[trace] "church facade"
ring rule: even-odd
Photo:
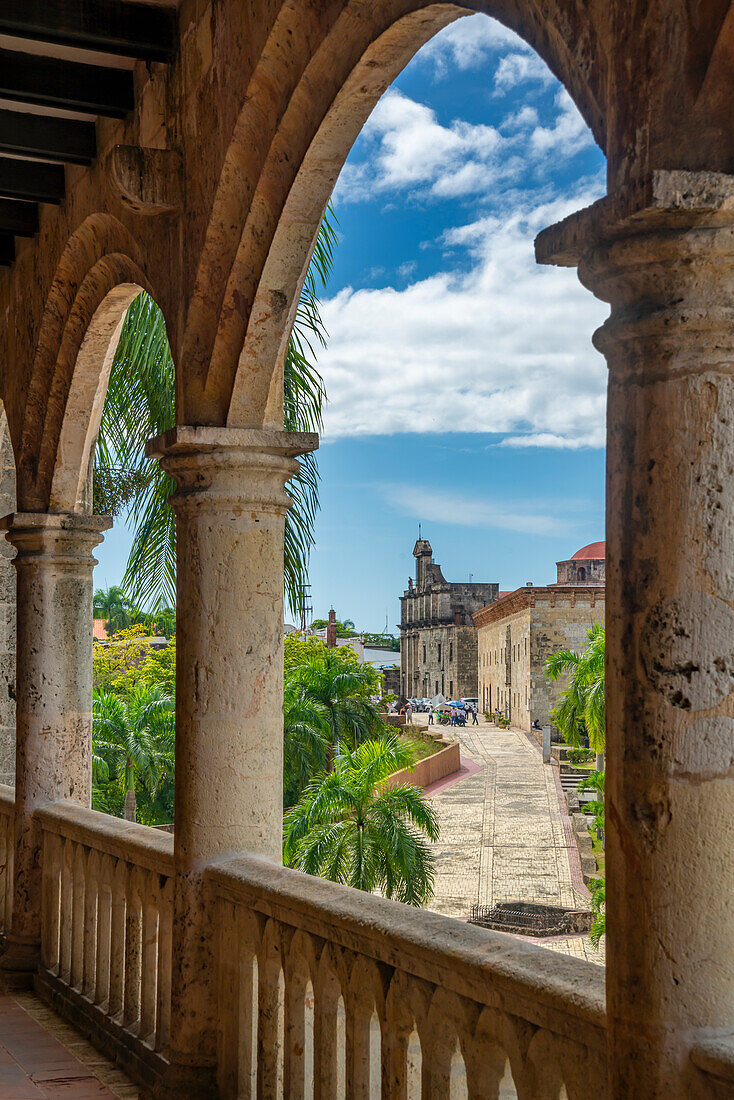
[[[501,711],[515,726],[529,731],[534,720],[547,724],[563,684],[547,682],[543,672],[544,662],[549,654],[560,649],[582,652],[587,642],[587,632],[594,622],[605,622],[605,543],[597,542],[581,549],[570,559],[557,563],[557,582],[547,586],[528,585],[508,593],[474,615],[477,631],[478,681],[479,707],[486,712]]]
[[[419,537],[413,551],[416,562],[415,580],[411,577],[401,600],[401,694],[407,697],[433,697],[439,693],[450,699],[477,696],[477,631],[473,614],[498,600],[499,592],[498,583],[450,582],[445,579],[439,565],[433,561],[431,543]]]

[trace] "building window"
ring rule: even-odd
[[[451,680],[449,684],[449,694],[452,699],[453,697],[453,681]]]
[[[435,685],[436,685],[435,694],[438,695],[439,693],[439,682],[440,681],[436,680]]]
[[[426,661],[426,648],[425,643],[422,648],[422,652],[423,654],[422,659],[424,664]]]
[[[442,646],[440,642],[438,644],[438,662],[441,663],[442,655]]]
[[[450,663],[453,659],[453,642],[450,642],[449,653],[449,661]]]
[[[585,568],[581,567],[578,571],[578,581],[585,581],[586,577],[586,572]]]

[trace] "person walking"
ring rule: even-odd
[[[428,726],[434,724],[434,708],[432,704],[430,704],[428,710]]]
[[[412,724],[412,720],[413,714],[412,704],[408,701],[405,708],[406,722],[408,724]]]
[[[472,725],[478,725],[477,706],[472,704],[471,708],[472,720]]]

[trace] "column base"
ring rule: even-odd
[[[144,1100],[183,1100],[188,1097],[197,1100],[218,1100],[219,1096],[215,1066],[186,1065],[178,1063],[171,1063],[162,1078],[154,1087],[143,1094]]]
[[[0,957],[0,981],[5,989],[12,991],[31,989],[40,963],[41,955],[40,942],[15,937],[11,931],[6,938],[4,951]]]

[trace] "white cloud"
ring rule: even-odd
[[[404,514],[424,520],[463,526],[514,531],[522,533],[541,535],[558,535],[567,533],[569,526],[566,506],[562,506],[560,512],[548,512],[548,501],[543,501],[543,510],[526,501],[526,510],[520,510],[515,506],[510,507],[505,503],[484,495],[480,499],[444,490],[431,490],[418,485],[394,484],[383,486],[383,495],[387,501]]]
[[[497,21],[481,14],[470,17],[461,18],[451,24],[425,46],[417,56],[416,61],[431,65],[436,76],[440,78],[450,73],[451,69],[467,70],[481,67],[489,53],[510,48],[517,50],[530,49],[517,35]]]
[[[545,157],[551,152],[557,151],[566,157],[570,156],[593,143],[593,137],[573,101],[565,89],[561,88],[556,95],[555,101],[558,113],[552,127],[537,126],[530,135],[531,148],[539,155]]]
[[[591,334],[605,318],[607,309],[580,286],[574,270],[537,267],[533,258],[533,239],[538,230],[597,198],[601,189],[598,183],[580,193],[534,206],[527,194],[522,205],[489,215],[445,233],[443,244],[467,250],[472,263],[469,271],[443,271],[399,289],[389,287],[355,290],[348,287],[322,305],[322,313],[329,336],[328,346],[318,357],[329,395],[324,438],[419,431],[428,432],[468,431],[509,434],[516,446],[603,446],[606,371],[601,357],[592,349]]]
[[[528,52],[507,54],[501,58],[495,74],[495,87],[498,92],[504,93],[522,83],[531,82],[539,82],[545,86],[552,83],[556,80],[546,65],[537,54]]]
[[[536,108],[528,105],[513,111],[496,127],[456,120],[445,126],[441,123],[433,109],[408,97],[395,89],[389,89],[378,103],[362,131],[367,155],[363,162],[346,164],[340,176],[335,193],[335,202],[360,202],[373,200],[386,192],[402,190],[439,199],[473,195],[485,196],[545,169],[550,156],[555,154],[569,158],[593,142],[592,136],[568,94],[560,87],[554,99],[555,115],[549,125],[541,126]],[[510,55],[534,64],[532,56]]]

